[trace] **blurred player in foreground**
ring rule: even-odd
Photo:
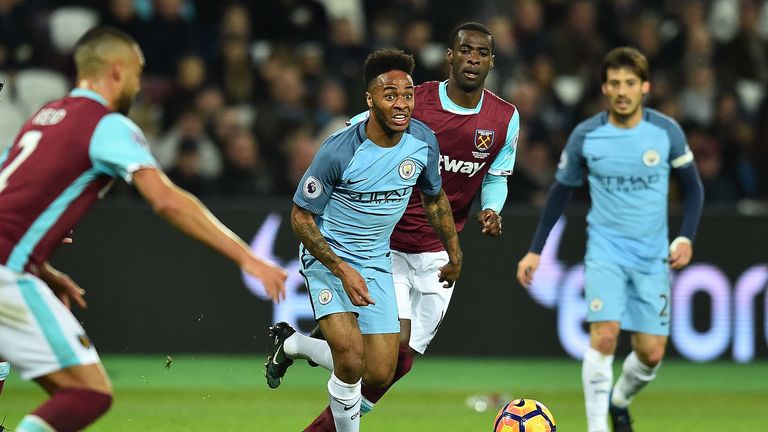
[[[459,26],[451,32],[446,60],[450,66],[449,79],[443,82],[427,82],[415,87],[415,106],[413,117],[423,122],[435,132],[440,149],[440,164],[443,187],[450,202],[458,232],[464,228],[474,197],[480,192],[481,210],[477,217],[485,235],[500,236],[502,232],[500,211],[506,199],[508,177],[513,171],[519,127],[519,115],[515,107],[484,88],[485,79],[493,65],[493,35],[483,24],[471,22]],[[395,382],[409,372],[417,353],[424,354],[447,311],[454,288],[444,288],[437,277],[438,269],[448,261],[448,255],[432,229],[417,196],[413,196],[402,219],[397,224],[390,239],[392,252],[392,268],[401,327],[398,362],[392,384],[379,388],[363,385],[362,413],[368,413]],[[298,353],[313,353],[312,358],[327,368],[333,366],[326,360],[329,356],[312,349],[316,343],[297,334],[296,342]],[[306,430],[311,431],[334,431],[331,410],[327,408]],[[352,123],[366,120],[368,112],[353,118]]]
[[[547,236],[565,208],[573,189],[581,186],[586,168],[592,206],[587,217],[588,237],[585,261],[585,295],[588,306],[587,320],[590,324],[590,346],[583,358],[582,377],[589,432],[604,432],[608,430],[607,419],[610,411],[614,432],[632,431],[628,408],[632,399],[644,386],[655,378],[664,354],[669,331],[670,293],[669,269],[680,269],[689,263],[692,255],[692,245],[702,209],[703,188],[683,131],[675,121],[651,109],[643,108],[641,98],[650,91],[648,63],[646,57],[634,48],[615,48],[605,56],[601,69],[602,91],[608,102],[608,111],[596,115],[580,123],[571,134],[561,157],[555,183],[551,189],[528,253],[518,264],[517,278],[526,288],[533,280]],[[667,214],[670,170],[676,173],[684,194],[684,215],[679,235],[669,244]],[[612,363],[620,329],[631,332],[632,351],[624,362],[621,375],[613,386]]]
[[[2,390],[5,382],[10,373],[10,363],[0,358],[0,394],[2,394]],[[5,85],[3,82],[0,82],[0,93]]]
[[[114,177],[120,177],[133,184],[158,214],[181,231],[209,246],[238,264],[245,271],[262,280],[270,297],[276,301],[283,297],[286,274],[280,269],[254,256],[243,241],[219,222],[197,199],[173,185],[161,171],[149,152],[142,131],[125,116],[139,90],[140,77],[144,64],[142,52],[130,36],[111,28],[102,27],[89,30],[76,44],[74,54],[77,71],[77,87],[67,96],[44,106],[24,124],[13,143],[0,159],[0,357],[10,361],[24,379],[34,379],[51,397],[22,420],[15,430],[19,432],[62,431],[80,431],[105,413],[112,402],[112,388],[95,349],[77,320],[67,308],[71,300],[84,308],[83,292],[72,280],[49,265],[47,259],[89,207],[106,192]]]
[[[415,199],[420,200],[427,217],[448,257],[435,269],[434,278],[451,287],[460,274],[462,258],[452,212],[439,175],[439,151],[435,135],[426,125],[410,118],[414,108],[414,87],[410,74],[414,68],[413,57],[398,50],[378,50],[368,57],[364,66],[364,76],[367,87],[366,98],[370,113],[368,120],[354,124],[332,135],[319,150],[295,194],[292,215],[293,230],[302,242],[300,249],[301,271],[306,280],[316,318],[327,342],[303,337],[313,348],[322,347],[326,354],[330,345],[332,377],[328,383],[330,410],[337,431],[359,431],[361,399],[361,377],[367,386],[380,387],[387,386],[395,373],[400,329],[388,239],[404,212],[416,186],[420,192]],[[285,323],[278,323],[269,330],[276,343],[266,366],[268,383],[274,388],[295,356],[305,355],[299,353],[294,330]]]

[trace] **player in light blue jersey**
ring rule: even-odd
[[[609,103],[609,109],[579,124],[572,133],[561,156],[555,183],[551,189],[529,252],[518,264],[517,277],[522,285],[529,286],[539,263],[540,255],[549,232],[564,210],[573,189],[580,186],[586,169],[592,206],[587,217],[588,237],[585,261],[585,295],[588,305],[587,320],[590,324],[590,345],[583,359],[582,375],[589,432],[607,432],[609,412],[614,432],[632,431],[628,408],[630,401],[646,384],[655,378],[664,354],[669,331],[669,268],[680,269],[689,263],[692,255],[692,245],[702,209],[703,188],[683,131],[675,121],[653,110],[642,107],[642,98],[650,89],[647,60],[643,54],[632,48],[620,47],[608,53],[601,67],[602,91]],[[667,213],[669,175],[673,169],[684,191],[684,215],[679,235],[668,244]],[[613,386],[612,364],[618,336],[621,329],[632,332],[632,352],[624,362],[621,375]]]
[[[462,258],[450,205],[442,188],[438,165],[438,145],[434,133],[422,123],[410,118],[414,107],[413,58],[399,50],[383,49],[370,54],[364,65],[367,104],[370,110],[369,120],[345,128],[333,135],[322,145],[298,187],[291,216],[293,230],[302,243],[300,247],[301,273],[305,278],[316,319],[331,349],[333,372],[328,384],[329,398],[336,430],[343,432],[359,430],[361,394],[361,380],[372,386],[386,386],[393,377],[398,353],[399,327],[397,306],[392,278],[389,239],[395,225],[403,214],[414,186],[418,186],[426,214],[448,253],[450,259],[440,270],[440,279],[449,288],[459,276]],[[284,322],[270,328],[270,336],[274,338],[274,350],[267,363],[266,376],[269,386],[275,388],[297,351],[290,337],[296,332]],[[326,341],[307,339],[322,349]]]

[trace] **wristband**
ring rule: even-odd
[[[683,243],[693,244],[692,243],[692,241],[686,237],[682,236],[679,236],[676,238],[671,242],[669,247],[670,253],[672,253],[676,250],[677,246]]]

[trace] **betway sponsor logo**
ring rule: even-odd
[[[440,167],[441,171],[444,170],[451,172],[456,172],[468,174],[468,177],[472,177],[479,172],[486,163],[471,162],[452,159],[446,155],[440,155]]]

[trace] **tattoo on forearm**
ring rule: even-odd
[[[458,238],[450,204],[444,192],[441,191],[439,195],[433,199],[426,201],[424,207],[427,218],[443,244],[450,253],[453,248],[458,249]]]
[[[341,263],[341,259],[334,253],[314,222],[315,221],[306,222],[294,221],[293,226],[294,232],[299,239],[314,257],[327,267],[333,271],[338,264]]]

